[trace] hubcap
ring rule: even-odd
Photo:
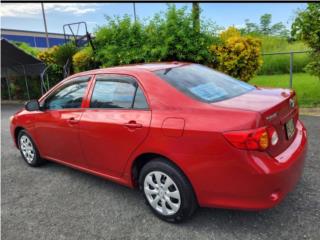
[[[162,172],[158,171],[152,171],[145,177],[144,184],[144,192],[150,204],[155,210],[164,215],[172,215],[178,212],[181,204],[181,200],[180,193],[176,185],[172,179],[166,174]]]
[[[30,163],[33,161],[35,154],[34,146],[33,145],[29,137],[25,135],[23,135],[20,139],[20,147],[23,154],[23,155],[29,164]]]

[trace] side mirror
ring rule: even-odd
[[[38,100],[31,100],[25,103],[25,109],[28,111],[39,111],[40,109],[40,108]]]

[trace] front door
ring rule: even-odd
[[[36,133],[37,137],[43,157],[68,163],[83,166],[84,164],[83,156],[80,145],[79,134],[79,123],[81,116],[83,113],[82,102],[91,76],[86,76],[73,79],[65,83],[45,99],[42,105],[43,112],[38,115],[36,121]]]
[[[144,94],[134,78],[116,75],[97,75],[89,105],[83,113],[79,126],[81,143],[89,168],[98,172],[116,176],[121,174],[131,153],[140,145],[147,136],[151,119],[151,112],[146,101]]]

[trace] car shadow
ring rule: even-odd
[[[191,227],[200,231],[212,230],[214,228],[226,231],[232,233],[236,236],[238,230],[249,230],[253,233],[257,230],[257,234],[261,233],[261,229],[275,231],[275,227],[284,227],[294,221],[301,212],[301,202],[306,202],[304,191],[307,187],[308,183],[302,179],[295,190],[287,196],[282,203],[271,209],[260,211],[247,211],[211,208],[198,208],[193,217],[185,222],[178,224],[181,228],[187,228]],[[45,168],[53,174],[57,172],[70,175],[71,178],[80,185],[83,183],[88,184],[91,190],[99,192],[111,192],[115,198],[122,198],[126,199],[126,205],[129,201],[135,208],[142,208],[146,207],[143,203],[142,197],[138,190],[134,190],[129,188],[97,176],[82,172],[77,170],[54,162],[49,161],[41,168]],[[152,215],[151,211],[146,211],[145,213]],[[289,215],[291,219],[287,219]]]

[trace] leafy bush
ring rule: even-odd
[[[37,55],[40,51],[39,49],[31,47],[30,45],[24,42],[17,42],[13,41],[12,43],[19,48],[25,52],[35,57],[37,56]]]
[[[96,34],[95,44],[97,49],[96,60],[100,61],[103,66],[112,66],[122,64],[128,64],[137,62],[141,62],[143,58],[142,48],[143,42],[144,37],[142,29],[143,27],[140,21],[132,22],[130,18],[127,14],[124,18],[115,17],[114,19],[107,17],[107,25],[103,27],[100,27]]]
[[[82,49],[73,55],[72,59],[74,68],[76,69],[73,69],[77,72],[79,72],[91,69],[95,66],[93,52],[91,46],[90,46]]]
[[[260,48],[261,48],[261,43],[259,39],[249,36],[245,37],[240,35],[240,32],[233,27],[229,27],[226,31],[221,33],[222,43],[217,45],[213,45],[210,47],[210,51],[216,58],[212,65],[215,68],[234,77],[238,78],[244,81],[248,81],[256,74],[260,67],[262,63]]]
[[[68,60],[72,62],[72,58],[73,56],[77,51],[77,47],[71,42],[70,42],[63,45],[58,46],[54,46],[39,53],[37,57],[39,59],[47,64],[56,64],[62,67],[66,64]]]
[[[163,42],[166,52],[163,60],[171,60],[188,61],[200,63],[205,63],[210,61],[211,56],[208,51],[208,48],[212,43],[215,39],[212,33],[203,29],[200,32],[195,30],[193,26],[193,17],[191,13],[187,13],[185,8],[180,9],[176,9],[174,5],[169,5],[169,7],[162,22],[158,35]],[[207,24],[203,21],[200,26]]]
[[[193,19],[191,13],[187,13],[186,8],[178,9],[173,5],[168,5],[168,9],[165,14],[156,14],[146,25],[139,20],[133,22],[129,16],[111,18],[107,18],[107,24],[99,28],[96,34],[95,42],[97,49],[96,60],[100,61],[103,66],[114,66],[114,65],[135,63],[159,61],[170,61],[174,60],[204,63],[208,62],[212,55],[208,53],[208,48],[215,40],[212,32],[208,31],[207,25],[204,21],[200,24],[203,26],[200,32],[195,30],[193,26]]]
[[[304,10],[299,12],[292,26],[292,35],[299,39],[300,39],[306,42],[312,50],[311,59],[312,59],[308,67],[309,72],[319,77],[320,79],[320,20],[320,3],[308,3],[308,7]]]
[[[51,87],[62,80],[64,77],[63,72],[63,68],[56,64],[52,64],[47,70],[47,74],[48,78],[47,80],[49,84]]]
[[[69,61],[70,67],[70,74],[73,74],[74,70],[72,62],[72,58],[75,53],[77,52],[77,48],[73,42],[69,42],[67,43],[59,46],[59,48],[54,53],[54,57],[53,55],[56,64],[62,67],[64,67]]]
[[[71,42],[70,42],[63,45],[57,46],[52,47],[43,51],[39,53],[37,57],[42,61],[48,65],[50,65],[49,72],[52,76],[55,82],[59,81],[58,79],[62,80],[63,72],[63,68],[67,62],[68,61],[70,61],[70,71],[71,75],[74,71],[73,70],[73,56],[77,51],[77,49],[75,45]]]
[[[49,48],[38,53],[37,58],[44,62],[44,63],[49,64],[56,64],[55,55],[59,48],[58,46],[54,46],[54,47]]]
[[[229,38],[234,37],[240,37],[241,35],[240,31],[236,28],[232,26],[233,27],[230,27],[226,30],[220,33],[220,37],[222,41],[227,41]]]
[[[45,63],[46,65],[50,66],[47,71],[47,73],[50,78],[49,77],[49,82],[50,86],[51,86],[57,83],[63,79],[63,68],[59,65],[56,62],[56,57],[55,59],[56,53],[60,47],[58,46],[54,46],[41,52],[37,55],[38,59],[39,59]]]

